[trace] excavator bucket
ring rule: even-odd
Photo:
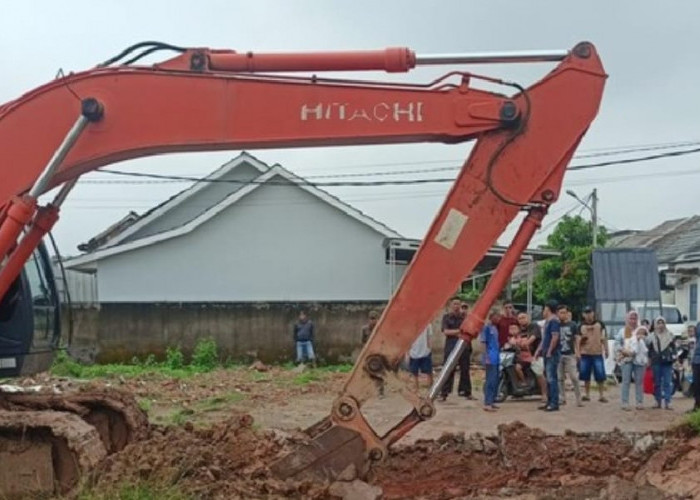
[[[337,477],[349,466],[354,466],[358,474],[362,476],[366,473],[368,464],[364,442],[359,433],[347,428],[339,426],[333,426],[327,417],[314,426],[316,428],[320,427],[324,429],[317,434],[312,429],[305,432],[314,438],[298,446],[296,450],[275,463],[272,467],[273,473],[278,477],[285,479],[290,477],[307,478],[321,480],[331,480]]]

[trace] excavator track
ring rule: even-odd
[[[85,391],[69,394],[33,393],[0,393],[0,498],[24,498],[44,494],[64,494],[74,488],[81,478],[110,454],[121,451],[128,443],[147,438],[149,429],[146,415],[138,406],[132,395],[113,390]]]

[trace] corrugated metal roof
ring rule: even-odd
[[[643,248],[608,248],[604,249],[596,249],[592,255],[594,297],[598,301],[658,301],[660,296],[660,285],[658,273],[658,263],[654,250]]]
[[[700,246],[700,217],[694,216],[689,218],[651,245],[656,250],[659,261],[665,263],[673,261],[682,255],[696,251]]]
[[[658,262],[662,264],[668,264],[688,254],[700,251],[700,216],[692,216],[687,218],[666,221],[650,230],[646,231],[629,231],[622,232],[618,235],[613,234],[608,246],[618,248],[643,247],[652,249],[656,251]]]

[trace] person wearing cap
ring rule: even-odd
[[[547,383],[547,404],[538,408],[549,412],[559,411],[559,391],[558,368],[561,355],[560,330],[560,322],[556,315],[558,305],[556,301],[548,301],[543,308],[543,316],[545,320],[544,332],[542,340],[535,355],[535,359],[541,355],[544,359],[545,370]]]
[[[584,390],[583,401],[590,401],[591,374],[597,383],[599,395],[599,401],[603,403],[608,402],[604,394],[606,377],[604,360],[609,356],[606,330],[604,323],[596,318],[592,306],[586,306],[583,311],[583,320],[579,328],[581,334],[578,336],[580,360],[579,379],[584,382]]]

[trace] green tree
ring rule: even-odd
[[[592,238],[592,225],[580,216],[567,216],[563,217],[554,230],[547,238],[547,243],[539,248],[557,250],[562,255],[545,260],[538,265],[534,280],[533,288],[534,296],[538,302],[542,303],[547,300],[554,299],[577,309],[585,303],[591,266]],[[607,230],[603,227],[598,227],[598,246],[604,246],[608,238]]]

